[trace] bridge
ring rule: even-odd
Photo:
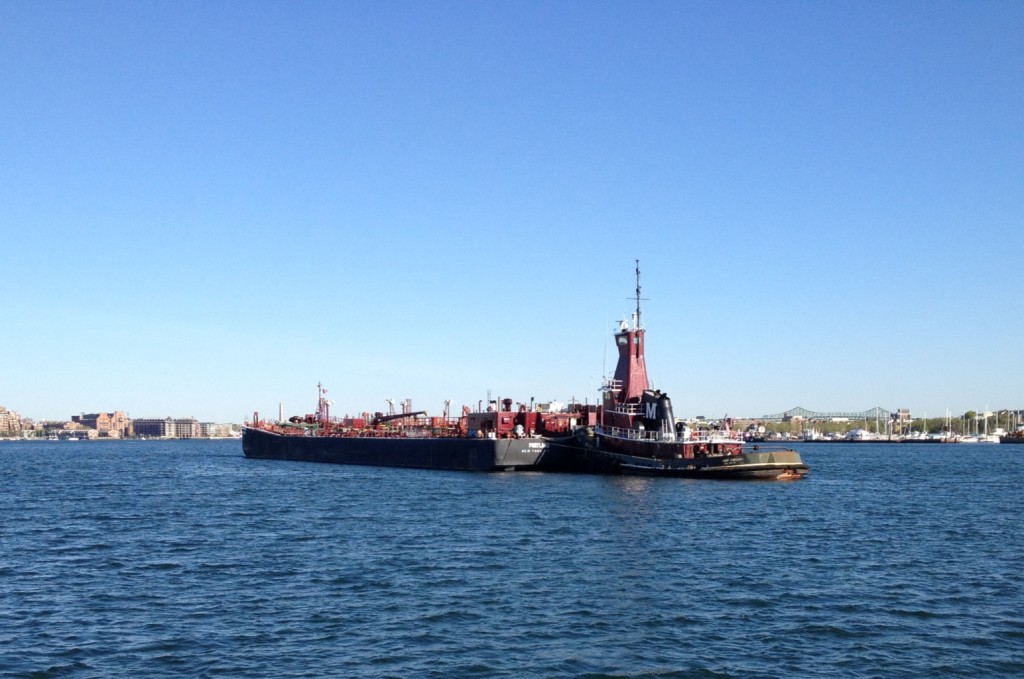
[[[806,420],[822,420],[837,419],[860,420],[888,420],[892,416],[891,412],[881,407],[877,407],[861,412],[819,412],[811,411],[801,407],[797,407],[781,413],[762,416],[754,419],[765,421],[782,421],[799,417]]]

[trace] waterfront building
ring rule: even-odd
[[[77,421],[44,420],[35,423],[33,430],[34,436],[43,438],[58,439],[94,439],[98,438],[98,433],[94,428],[88,427]]]
[[[126,414],[120,410],[112,413],[104,413],[84,414],[72,417],[73,421],[96,430],[99,436],[112,437],[120,437],[129,435],[130,422]]]
[[[195,418],[185,418],[173,419],[168,417],[161,419],[132,419],[132,427],[135,435],[156,438],[195,438],[200,436],[200,424]]]
[[[22,419],[18,413],[10,410],[3,406],[0,406],[0,436],[20,436],[22,431]]]
[[[200,424],[200,436],[210,438],[227,438],[235,435],[235,430],[234,425],[222,423],[204,422]]]

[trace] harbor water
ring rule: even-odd
[[[248,460],[237,441],[86,441],[80,442],[0,442],[0,675],[16,677],[744,677],[1024,677],[1024,445],[809,444],[797,446],[813,472],[799,482],[746,482],[512,473],[461,473]]]

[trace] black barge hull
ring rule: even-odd
[[[284,435],[253,428],[244,428],[242,434],[242,445],[245,456],[250,458],[374,466],[466,471],[534,470],[539,471],[566,471],[573,437],[563,439],[540,437],[516,438],[447,438],[427,437],[419,438],[320,436]]]

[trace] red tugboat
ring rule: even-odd
[[[637,261],[636,307],[631,324],[624,320],[614,336],[619,355],[614,377],[606,380],[602,388],[603,400],[596,427],[579,429],[578,438],[582,448],[583,467],[592,472],[684,477],[763,479],[800,479],[810,471],[798,452],[784,448],[771,449],[758,445],[747,451],[742,440],[729,429],[693,431],[675,420],[668,394],[649,388],[644,352],[645,331],[641,323],[639,262]]]
[[[513,409],[513,399],[499,399],[478,413],[464,407],[461,417],[449,417],[447,402],[443,417],[428,417],[424,411],[413,412],[410,402],[403,403],[401,412],[367,414],[353,418],[331,418],[325,389],[319,386],[318,412],[275,423],[261,420],[257,412],[242,431],[242,447],[246,457],[253,458],[363,465],[469,471],[542,470],[567,471],[575,441],[572,430],[597,418],[594,414],[582,411],[548,412],[522,404]]]

